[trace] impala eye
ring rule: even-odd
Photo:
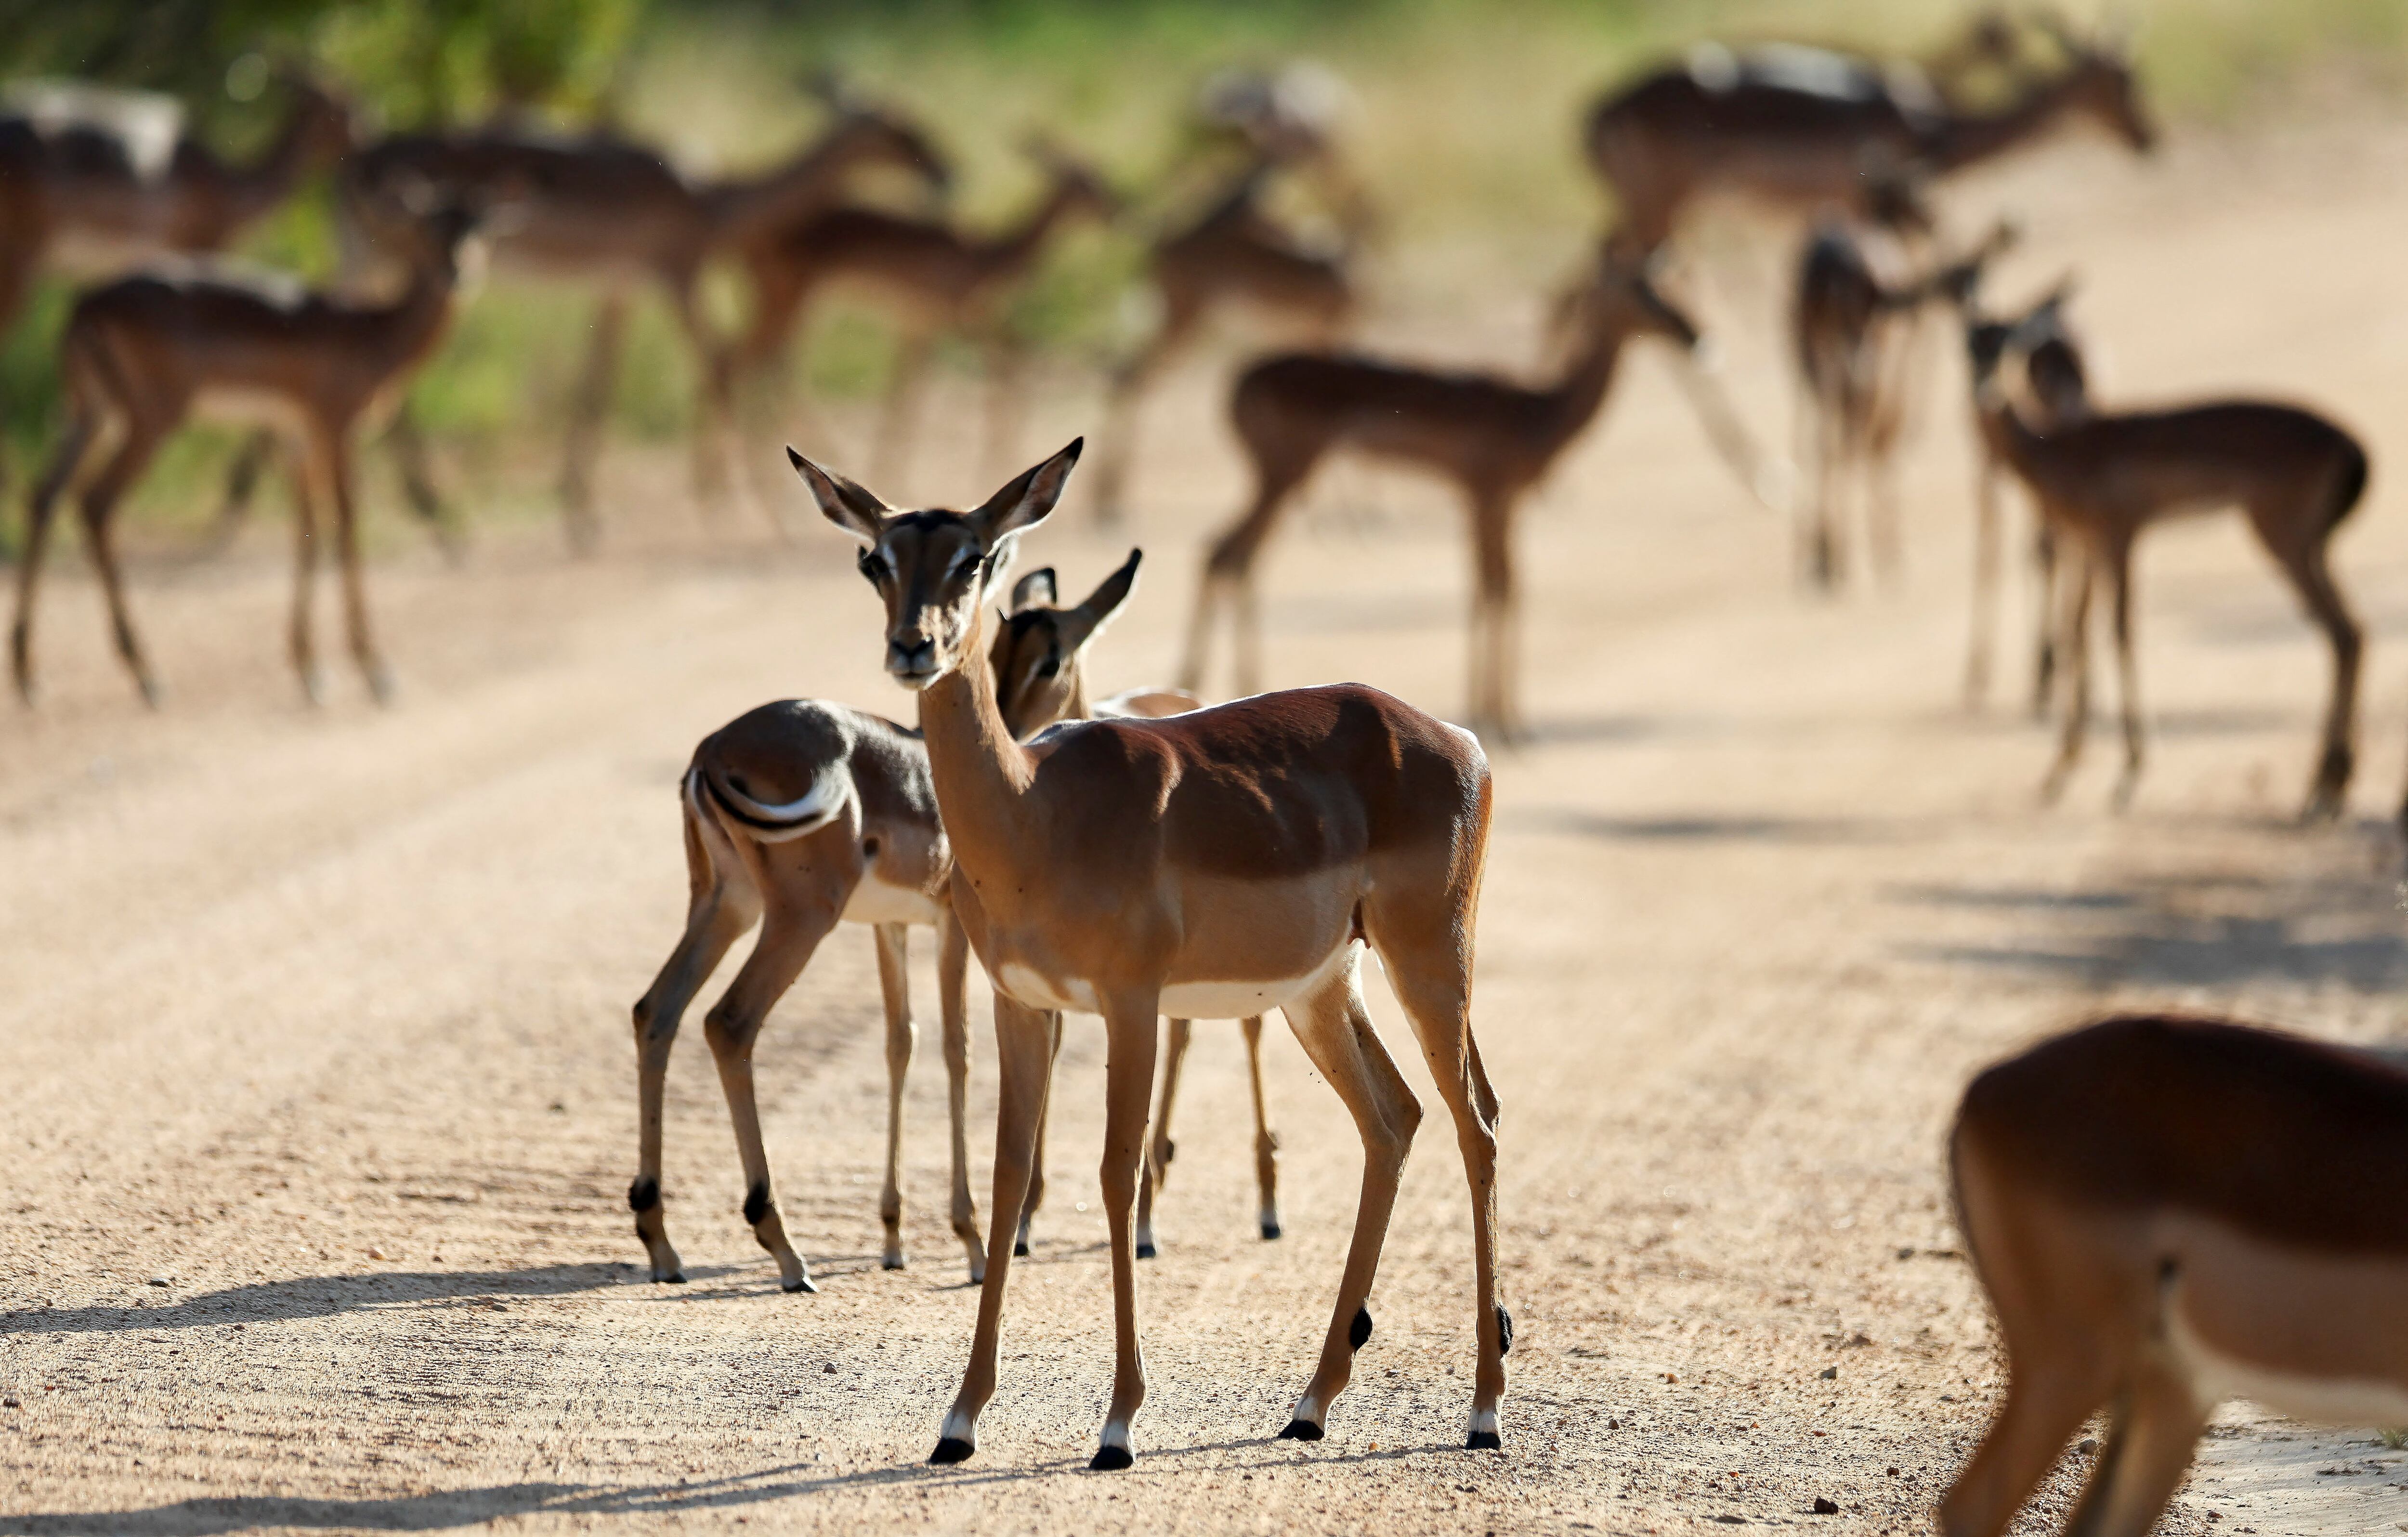
[[[882,582],[891,572],[891,568],[886,560],[877,551],[865,549],[857,557],[857,565],[862,574],[873,583]]]
[[[984,564],[984,556],[973,553],[956,564],[951,574],[951,580],[957,582],[966,582],[975,577]]]

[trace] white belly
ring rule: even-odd
[[[2220,1353],[2199,1339],[2175,1310],[2168,1321],[2168,1343],[2174,1357],[2190,1378],[2194,1400],[2203,1411],[2233,1398],[2246,1399],[2298,1419],[2344,1426],[2391,1427],[2408,1424],[2408,1385],[2376,1378],[2320,1378],[2291,1373]]]
[[[939,904],[921,890],[883,883],[873,875],[865,875],[853,890],[841,915],[844,920],[869,925],[902,924],[933,927],[939,918]]]
[[[1253,1017],[1296,1003],[1322,988],[1342,969],[1352,966],[1362,951],[1359,941],[1350,941],[1333,950],[1316,969],[1302,976],[1265,981],[1207,980],[1165,985],[1158,998],[1158,1013],[1172,1018],[1211,1020]],[[1049,979],[1023,963],[1006,960],[999,969],[996,984],[1008,996],[1033,1009],[1086,1013],[1101,1013],[1098,989],[1091,980],[1080,978]]]

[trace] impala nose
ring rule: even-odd
[[[932,638],[921,637],[890,638],[885,667],[891,676],[905,682],[924,682],[933,674],[935,667],[935,645]]]

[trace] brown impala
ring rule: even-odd
[[[2058,752],[2042,792],[2053,800],[2076,765],[2087,732],[2089,683],[2087,632],[2093,581],[2104,582],[2113,609],[2126,764],[2114,794],[2115,806],[2127,804],[2142,770],[2143,741],[2131,630],[2131,558],[2134,543],[2145,526],[2178,514],[2237,510],[2330,642],[2334,672],[2318,762],[2302,816],[2312,819],[2338,816],[2353,769],[2353,742],[2362,634],[2329,571],[2330,538],[2362,496],[2370,473],[2367,454],[2354,436],[2321,415],[2286,404],[2236,399],[2155,411],[2099,412],[2035,425],[2008,398],[2000,378],[2001,356],[2014,346],[2014,333],[1972,323],[1968,330],[1979,422],[1988,452],[2027,485],[2056,539],[2079,563],[2065,583],[2062,617],[2053,629],[2071,673]]]
[[[1240,376],[1231,396],[1230,416],[1254,472],[1254,497],[1245,512],[1213,542],[1180,671],[1182,687],[1199,688],[1221,608],[1234,606],[1239,689],[1250,693],[1260,685],[1259,635],[1251,566],[1295,493],[1326,454],[1346,448],[1428,470],[1458,485],[1470,518],[1477,578],[1472,612],[1469,718],[1481,729],[1512,734],[1521,725],[1513,695],[1518,600],[1513,574],[1512,525],[1520,502],[1598,412],[1609,392],[1624,343],[1634,335],[1658,335],[1686,351],[1698,341],[1696,327],[1655,290],[1642,266],[1625,259],[1610,242],[1592,287],[1578,296],[1583,338],[1560,376],[1543,386],[1524,385],[1484,374],[1441,372],[1340,353],[1299,352],[1266,358]]]
[[[2032,140],[2069,118],[2089,116],[2140,151],[2151,148],[2155,133],[2142,108],[2129,65],[2113,47],[2079,39],[2051,22],[2070,60],[2053,78],[2025,83],[2018,97],[1997,109],[1964,112],[1863,61],[1785,44],[1742,50],[1701,44],[1684,64],[1659,70],[1600,102],[1585,120],[1584,141],[1589,164],[1613,195],[1624,233],[1648,251],[1670,236],[1690,201],[1709,194],[1738,194],[1795,208],[1834,204],[1867,214],[1867,194],[1880,180],[1865,172],[1917,166],[1943,176]]]
[[[707,262],[719,251],[741,251],[836,197],[849,171],[870,165],[897,165],[941,183],[948,171],[916,129],[874,109],[846,107],[815,142],[759,177],[713,182],[691,181],[650,149],[603,136],[552,136],[510,127],[395,136],[354,155],[345,173],[351,216],[373,235],[390,219],[394,191],[430,182],[510,205],[515,211],[508,237],[495,242],[496,262],[600,287],[602,295],[566,442],[561,491],[573,545],[588,550],[599,535],[592,504],[592,470],[618,364],[629,292],[651,285],[666,297],[691,347],[697,378],[695,483],[708,500],[724,491],[721,452],[726,411],[720,348],[699,307],[697,285]]]
[[[1939,1506],[1945,1537],[1999,1537],[2089,1415],[2107,1408],[2111,1430],[2064,1531],[2083,1537],[2144,1537],[2179,1485],[2212,1412],[2238,1396],[2300,1418],[2372,1427],[2408,1423],[2408,1203],[2398,1171],[2408,1165],[2408,1070],[2370,1055],[2213,1019],[2124,1016],[2061,1036],[1980,1074],[1966,1092],[1950,1143],[1956,1203],[1968,1251],[1996,1312],[2010,1382],[1994,1424]]]
[[[104,585],[120,654],[147,701],[158,703],[159,686],[132,625],[114,549],[112,520],[118,506],[172,433],[194,414],[270,428],[286,440],[294,472],[298,573],[290,631],[291,657],[312,701],[321,695],[310,618],[320,510],[330,503],[351,651],[380,701],[390,696],[390,677],[371,635],[358,551],[352,454],[360,423],[392,408],[407,380],[437,345],[453,310],[466,248],[480,216],[447,202],[413,218],[408,244],[413,275],[402,294],[391,303],[361,304],[309,292],[296,282],[251,277],[208,266],[156,271],[95,289],[77,302],[61,342],[61,370],[68,414],[63,440],[33,496],[26,545],[19,568],[11,654],[16,686],[29,704],[35,696],[32,618],[42,560],[61,495],[78,488],[85,537]]]
[[[1058,504],[1082,447],[1076,441],[969,511],[894,511],[868,491],[789,452],[825,516],[862,542],[861,567],[885,604],[887,671],[917,695],[938,805],[953,849],[953,908],[994,984],[1001,1087],[987,1268],[969,1364],[931,1459],[953,1463],[973,1455],[978,1416],[992,1396],[1010,1258],[1002,1244],[1019,1217],[1046,1097],[1059,1011],[1101,1013],[1110,1041],[1102,1184],[1112,1255],[1116,1372],[1095,1467],[1129,1466],[1132,1421],[1147,1391],[1137,1322],[1132,1221],[1161,1015],[1236,1018],[1278,1008],[1355,1119],[1367,1159],[1357,1220],[1317,1369],[1283,1436],[1316,1441],[1372,1326],[1367,1302],[1420,1106],[1375,1032],[1358,987],[1363,945],[1376,949],[1454,1120],[1471,1193],[1479,1357],[1468,1444],[1495,1448],[1511,1319],[1496,1299],[1495,1100],[1469,1022],[1473,928],[1491,809],[1489,770],[1476,740],[1376,690],[1351,684],[1270,694],[1159,720],[1067,723],[1024,746],[1010,735],[990,669],[981,665],[984,596],[998,582],[1018,538]]]

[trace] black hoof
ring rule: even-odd
[[[882,1258],[882,1269],[889,1271],[900,1271],[907,1268],[907,1261],[900,1257]]]
[[[1316,1442],[1324,1439],[1325,1432],[1322,1426],[1298,1418],[1293,1420],[1279,1432],[1277,1439]]]
[[[1024,1240],[1017,1240],[1014,1243],[1012,1253],[1015,1257],[1025,1257],[1029,1256],[1030,1250],[1027,1243]]]
[[[1501,1438],[1499,1432],[1491,1430],[1472,1431],[1467,1439],[1466,1448],[1472,1450],[1501,1450]]]
[[[968,1459],[974,1453],[974,1446],[968,1442],[957,1438],[944,1437],[939,1443],[929,1458],[930,1464],[942,1465],[955,1464]]]
[[[684,1285],[687,1278],[681,1269],[666,1275],[657,1275],[653,1278],[657,1284],[675,1285]]]
[[[1513,1323],[1510,1314],[1502,1304],[1498,1304],[1496,1310],[1500,1343],[1500,1357],[1511,1353],[1514,1336]]]
[[[791,1283],[781,1281],[781,1286],[782,1291],[790,1294],[800,1293],[816,1294],[818,1289],[810,1277],[806,1275]]]
[[[1367,1306],[1358,1306],[1357,1312],[1350,1325],[1348,1336],[1351,1349],[1358,1352],[1373,1334],[1373,1322]]]
[[[1279,1224],[1272,1222],[1264,1222],[1260,1228],[1260,1235],[1266,1241],[1276,1241],[1282,1237],[1283,1231]]]
[[[1156,1246],[1151,1243],[1143,1243],[1135,1246],[1135,1257],[1140,1259],[1154,1259],[1157,1254]]]
[[[1091,1459],[1089,1466],[1092,1471],[1117,1471],[1126,1469],[1133,1464],[1133,1456],[1128,1449],[1112,1445],[1105,1445],[1100,1447]]]

